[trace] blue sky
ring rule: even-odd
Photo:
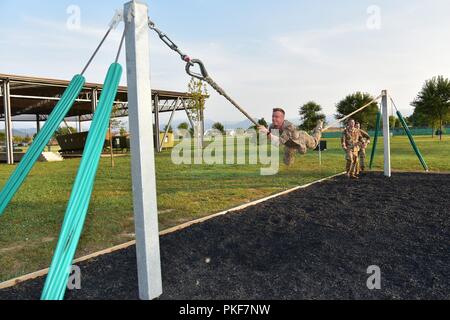
[[[412,111],[410,104],[426,79],[439,75],[449,76],[450,66],[449,18],[450,2],[445,0],[402,0],[376,1],[354,0],[332,1],[282,0],[278,1],[256,0],[190,0],[148,0],[151,17],[185,52],[204,61],[213,77],[254,116],[269,118],[271,107],[285,107],[291,120],[297,118],[297,108],[311,99],[322,105],[326,114],[332,117],[337,102],[347,94],[360,90],[376,95],[383,89],[387,89],[396,100],[401,110],[408,116]],[[104,32],[116,9],[122,7],[124,0],[71,1],[51,0],[0,0],[0,7],[0,73],[7,73],[68,79],[80,71]],[[184,71],[184,66],[177,56],[164,47],[156,36],[151,34],[151,57],[152,85],[156,88],[185,91],[189,80]],[[120,25],[110,38],[87,74],[88,81],[101,82],[109,64],[114,58],[122,29]],[[227,122],[243,120],[241,115],[221,97],[212,92],[207,106],[206,118]],[[80,9],[80,29],[73,30],[66,26],[70,15],[67,11],[73,4]],[[378,28],[371,28],[374,16],[373,5],[380,10]],[[125,76],[121,83],[126,84]]]

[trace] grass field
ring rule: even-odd
[[[171,163],[171,151],[166,151],[156,156],[159,219],[161,230],[253,200],[257,199],[343,171],[345,164],[343,152],[339,147],[339,139],[328,139],[329,150],[323,153],[323,165],[319,165],[317,152],[313,152],[297,158],[296,164],[290,168],[281,165],[279,174],[275,176],[260,176],[260,166],[244,165],[187,165],[177,166]],[[0,281],[44,268],[49,266],[73,183],[79,163],[77,159],[56,163],[37,163],[27,180],[0,219]],[[77,257],[134,239],[134,227],[132,207],[130,164],[129,156],[115,158],[116,167],[112,170],[109,158],[102,158],[84,231],[77,252]],[[432,172],[450,172],[450,137],[446,136],[443,142],[429,137],[417,137],[416,140]],[[411,148],[406,137],[394,137],[392,141],[392,164],[394,171],[422,171],[422,167]],[[14,167],[0,164],[0,187],[3,186]],[[382,139],[376,157],[375,170],[382,170]]]

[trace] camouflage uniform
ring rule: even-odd
[[[346,151],[346,159],[347,161],[346,166],[346,170],[348,175],[354,177],[359,174],[359,154],[361,146],[363,142],[363,137],[360,130],[355,128],[352,129],[346,128],[343,133],[341,140],[343,147],[346,146],[347,150],[343,149]]]
[[[365,171],[365,170],[366,148],[370,142],[370,138],[369,134],[365,131],[361,129],[359,129],[362,137],[362,142],[359,153],[359,168],[361,172]]]
[[[285,153],[284,160],[285,164],[289,166],[294,164],[295,160],[295,156],[297,152],[301,154],[306,154],[308,149],[315,149],[319,143],[321,138],[321,130],[318,128],[315,129],[311,137],[307,132],[298,130],[293,124],[286,120],[283,125],[282,129],[278,129],[279,131],[279,142],[285,146]],[[270,132],[271,132],[276,129],[272,126],[269,127]]]

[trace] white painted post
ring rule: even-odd
[[[390,137],[389,110],[388,106],[388,102],[387,91],[383,89],[382,94],[382,105],[383,125],[383,129],[384,151],[384,175],[387,177],[391,177],[391,168]]]
[[[3,81],[3,96],[4,104],[5,126],[6,150],[6,154],[7,164],[11,165],[14,164],[14,151],[13,142],[12,119],[12,113],[10,93],[10,84],[8,80]]]
[[[136,248],[139,284],[139,295],[142,300],[149,300],[159,297],[162,293],[162,283],[160,257],[157,202],[156,190],[155,165],[152,120],[149,47],[148,24],[148,8],[146,4],[134,1],[124,4],[124,17],[126,28],[126,53],[129,109],[129,119],[131,135],[132,170],[134,215],[135,219]]]

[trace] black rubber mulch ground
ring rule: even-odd
[[[161,299],[450,299],[450,176],[430,174],[395,174],[390,180],[377,173],[371,174],[356,182],[340,177],[232,214],[226,215],[161,238],[161,247],[164,293]],[[82,272],[82,290],[67,292],[66,299],[138,299],[135,247],[127,249],[80,264]],[[0,299],[38,299],[44,279],[40,278],[0,292]],[[382,290],[370,291],[367,287],[367,268],[372,265],[380,266],[382,275]]]

